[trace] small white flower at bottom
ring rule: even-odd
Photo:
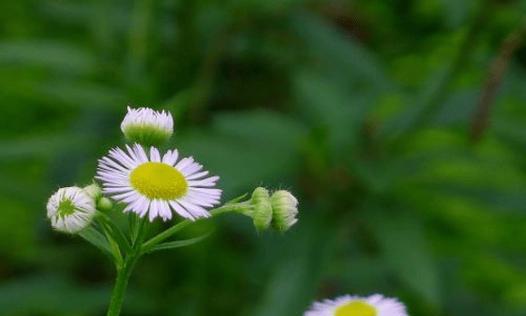
[[[77,233],[88,226],[89,226],[96,212],[95,202],[93,198],[88,195],[84,190],[78,187],[67,187],[60,189],[49,198],[47,205],[47,216],[51,221],[52,227],[59,231],[69,233]]]
[[[378,294],[377,294],[366,297],[352,296],[348,295],[342,296],[332,300],[326,300],[314,303],[308,311],[304,313],[304,316],[407,316],[406,307],[396,299],[388,298]]]
[[[137,144],[132,147],[126,145],[126,151],[119,148],[112,149],[107,156],[100,159],[96,178],[102,181],[104,193],[110,196],[115,200],[127,204],[123,212],[130,211],[136,213],[141,217],[148,215],[150,222],[160,216],[164,221],[171,219],[174,212],[185,218],[193,220],[211,216],[206,209],[219,203],[222,191],[220,189],[214,188],[219,177],[215,176],[208,177],[208,171],[202,171],[203,166],[196,162],[191,156],[178,160],[179,155],[177,150],[169,150],[162,156],[157,148],[151,146],[148,154],[142,146]]]

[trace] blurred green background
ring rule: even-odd
[[[182,236],[194,236],[202,230],[215,230],[207,240],[192,247],[151,255],[140,262],[130,284],[124,315],[209,315],[298,316],[315,300],[350,293],[365,295],[377,292],[402,299],[413,316],[526,316],[526,46],[519,41],[524,34],[525,1],[395,0],[309,0],[144,0],[126,1],[21,0],[0,2],[0,315],[104,315],[114,275],[110,261],[80,238],[53,233],[44,213],[48,196],[60,186],[90,183],[98,160],[110,147],[124,143],[118,126],[128,104],[171,110],[177,122],[173,144],[221,176],[226,200],[252,190],[256,185],[289,189],[300,198],[300,222],[286,234],[256,233],[249,219],[231,214],[184,232]]]

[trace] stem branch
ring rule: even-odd
[[[185,220],[171,227],[144,243],[143,242],[146,232],[145,223],[147,218],[138,219],[131,225],[133,228],[131,234],[132,245],[130,251],[125,257],[121,263],[117,262],[117,274],[108,309],[107,316],[119,316],[121,311],[128,282],[134,267],[140,256],[159,243],[168,238],[178,231],[194,222],[190,220]],[[224,205],[209,212],[214,216],[228,212],[237,211],[241,212],[246,211],[247,207],[245,203],[234,203]]]
[[[487,78],[481,93],[471,124],[470,138],[473,143],[477,142],[482,138],[483,134],[489,123],[491,107],[493,105],[504,76],[513,55],[520,47],[523,42],[526,35],[526,16],[524,16],[521,22],[502,42],[499,53],[492,63],[488,72]]]
[[[187,219],[171,227],[160,233],[143,244],[142,248],[141,253],[147,252],[150,248],[165,240],[170,237],[177,232],[194,222]],[[241,204],[237,203],[235,204],[228,204],[212,210],[210,212],[211,215],[214,216],[233,211],[243,211],[246,207]]]

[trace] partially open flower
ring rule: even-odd
[[[304,316],[407,316],[407,314],[405,306],[397,300],[392,298],[387,298],[378,294],[367,297],[363,297],[346,295],[332,300],[326,300],[314,303],[310,310],[304,313]]]
[[[283,232],[287,230],[292,226],[298,221],[297,217],[298,211],[298,200],[289,192],[285,190],[280,190],[273,193],[271,197],[271,203],[273,212],[272,219],[272,226],[276,229]]]
[[[174,124],[172,116],[169,112],[164,111],[160,112],[149,108],[141,108],[135,109],[128,107],[128,112],[121,124],[121,128],[127,140],[133,143],[137,143],[148,146],[160,145],[169,139],[173,133],[173,128]]]
[[[268,228],[271,222],[272,218],[272,208],[271,204],[268,190],[262,187],[257,187],[253,192],[251,200],[251,203],[253,207],[253,210],[251,215],[253,219],[253,222],[257,230],[260,231],[264,230]]]
[[[47,216],[51,221],[52,227],[59,231],[69,233],[77,233],[88,226],[89,226],[96,212],[95,201],[87,192],[78,187],[65,187],[67,188],[62,188],[52,195],[47,204]]]
[[[142,217],[148,214],[150,222],[160,216],[164,221],[171,219],[174,212],[185,218],[193,220],[211,216],[206,209],[219,203],[222,191],[214,187],[219,178],[218,176],[208,176],[209,171],[204,171],[202,165],[198,163],[191,157],[179,159],[178,150],[169,150],[163,156],[156,147],[151,147],[148,152],[141,146],[137,144],[132,147],[126,145],[126,150],[115,148],[111,150],[107,156],[100,159],[96,178],[102,181],[104,193],[109,195],[115,200],[126,204],[125,212],[132,211]]]

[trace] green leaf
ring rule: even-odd
[[[426,237],[419,222],[408,216],[388,216],[386,211],[376,216],[371,213],[372,216],[368,218],[370,225],[378,240],[385,260],[392,268],[397,277],[409,288],[413,290],[424,298],[428,302],[435,305],[439,305],[439,292],[438,275],[430,249],[426,242]]]
[[[3,280],[0,284],[0,315],[53,315],[58,316],[71,315],[99,315],[107,306],[111,290],[108,285],[91,285],[75,282],[63,275],[50,273],[43,274],[38,272],[25,276],[20,276],[11,280]],[[149,292],[131,287],[126,295],[125,314],[136,313],[146,315],[155,308],[156,304]]]
[[[299,14],[293,20],[293,26],[306,46],[306,53],[311,55],[317,65],[323,67],[335,76],[337,76],[340,82],[351,79],[357,83],[363,84],[365,82],[379,89],[391,89],[394,83],[387,77],[383,66],[374,54],[354,39],[341,32],[326,21],[312,14]]]
[[[116,241],[120,248],[127,250],[131,250],[131,246],[127,238],[122,231],[115,222],[115,221],[111,219],[108,215],[102,212],[100,212],[101,218],[106,230],[108,231],[112,238]]]
[[[256,259],[257,265],[252,267],[250,271],[255,271],[253,278],[265,285],[265,289],[258,294],[258,298],[243,315],[258,316],[270,316],[301,315],[307,306],[316,295],[316,291],[323,277],[324,272],[332,265],[331,261],[335,247],[336,238],[329,230],[334,228],[319,224],[325,220],[320,216],[308,215],[302,217],[301,227],[284,235],[265,236],[259,255]]]
[[[45,40],[43,41],[16,41],[0,43],[0,64],[20,64],[24,66],[33,66],[44,67],[56,70],[79,73],[83,73],[87,74],[92,72],[96,67],[95,58],[90,52],[63,42]]]
[[[217,116],[214,121],[214,129],[224,135],[238,137],[253,143],[264,145],[267,143],[273,147],[283,150],[294,146],[301,138],[306,136],[306,129],[299,121],[277,112],[261,110],[238,112],[223,113]]]
[[[166,250],[184,247],[192,245],[197,243],[205,239],[212,234],[211,233],[211,232],[201,236],[189,239],[173,241],[159,244],[148,250],[146,250],[146,253],[149,253],[161,250]]]
[[[0,160],[14,160],[26,157],[32,157],[36,156],[40,157],[45,156],[49,157],[54,155],[65,148],[69,150],[80,148],[84,144],[93,140],[93,138],[77,135],[70,133],[64,133],[62,134],[49,134],[32,136],[28,136],[21,138],[10,139],[0,141]]]
[[[225,205],[232,204],[236,203],[240,201],[249,195],[247,194],[249,193],[246,193],[242,195],[230,200],[229,201],[225,203]]]
[[[106,254],[112,256],[112,251],[108,242],[104,236],[98,231],[94,228],[92,227],[88,227],[79,233],[80,236],[87,241],[102,251]]]
[[[300,157],[299,150],[301,142],[308,135],[305,127],[295,119],[286,116],[276,112],[264,111],[249,111],[251,112],[221,114],[215,121],[214,128],[208,131],[196,130],[182,137],[179,145],[208,166],[210,170],[222,173],[221,185],[225,192],[245,191],[247,187],[253,187],[264,181],[276,180],[285,181],[287,176],[296,169]],[[217,159],[220,152],[221,159]]]

